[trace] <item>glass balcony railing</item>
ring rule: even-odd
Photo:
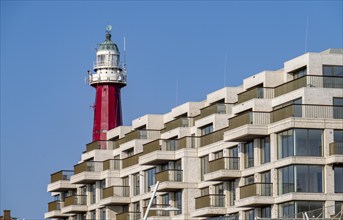
[[[73,195],[65,198],[64,207],[70,206],[73,205],[87,205],[87,196],[85,195]]]
[[[193,118],[181,117],[183,118],[178,118],[172,121],[165,123],[165,127],[162,131],[163,133],[179,127],[190,127],[194,125],[194,121]]]
[[[69,181],[71,176],[74,174],[74,171],[70,170],[63,170],[58,172],[57,172],[53,174],[51,174],[51,183],[54,183],[55,182],[64,180]]]
[[[223,140],[224,131],[225,132],[230,129],[227,127],[222,129],[221,129],[211,133],[204,135],[200,137],[200,147],[202,147],[219,141]]]
[[[119,159],[110,159],[103,162],[103,171],[108,170],[119,170],[121,169],[121,165],[122,161]]]
[[[116,214],[116,219],[119,220],[140,220],[141,218],[141,213],[139,212],[124,212],[126,213],[122,213]]]
[[[139,156],[142,156],[141,152],[140,154],[138,154],[122,159],[122,167],[125,168],[138,164],[139,160]]]
[[[249,124],[258,125],[268,125],[270,122],[270,113],[268,112],[247,112],[229,119],[229,128],[230,130],[241,126]]]
[[[208,207],[225,207],[225,195],[223,194],[208,194],[210,195],[206,195],[199,197],[195,198],[195,208],[198,209]]]
[[[160,131],[158,130],[135,130],[126,134],[125,137],[120,139],[116,141],[116,147],[119,147],[120,145],[133,140],[138,139],[158,139],[160,136]]]
[[[274,93],[275,97],[277,97],[303,87],[307,87],[328,88],[343,88],[343,77],[327,76],[323,76],[308,75],[301,77],[288,82],[274,88]]]
[[[201,109],[200,112],[200,114],[195,117],[194,120],[195,121],[203,118],[213,114],[229,114],[231,109],[231,106],[233,106],[233,104],[223,103],[216,103]]]
[[[160,139],[156,140],[143,145],[143,155],[156,151],[175,151],[180,149],[189,148],[197,148],[199,145],[200,141],[199,137],[185,137],[178,139],[174,140],[166,139],[168,140]]]
[[[182,170],[175,170],[169,169],[171,170],[167,170],[156,173],[155,176],[156,181],[164,182],[167,181],[178,182],[182,182],[182,178],[183,172]]]
[[[90,143],[86,145],[86,152],[88,152],[96,149],[111,150],[115,149],[116,147],[116,143],[115,141],[99,140],[97,141],[95,141]]]
[[[269,99],[274,98],[274,88],[260,87],[256,88],[254,88],[238,94],[238,102],[237,104],[250,100],[256,98],[260,98],[260,99],[264,98],[265,99]]]
[[[97,161],[87,161],[83,162],[74,166],[74,175],[78,174],[82,172],[99,172],[103,171],[103,162]]]
[[[57,211],[61,210],[61,209],[63,206],[63,202],[58,200],[48,203],[48,210],[49,212],[53,211]]]
[[[329,154],[332,155],[343,155],[343,143],[341,140],[340,142],[336,141],[338,142],[333,142],[329,144]]]
[[[252,184],[251,184],[240,187],[240,199],[243,199],[248,197],[257,196],[272,196],[272,183],[254,183]]]
[[[111,186],[104,189],[103,190],[102,197],[103,199],[111,197],[129,197],[130,195],[130,187],[128,186]]]
[[[343,106],[338,106],[316,105],[294,104],[290,104],[290,105],[285,106],[275,110],[271,112],[270,119],[271,123],[279,121],[290,117],[309,118],[331,119],[343,119]]]
[[[168,207],[170,207],[170,205],[168,204],[152,204],[151,208],[155,210],[151,210],[150,210],[148,214],[148,217],[157,216],[170,216],[170,214],[171,212],[175,212],[176,211],[169,211],[161,210]],[[147,209],[147,207],[143,207],[143,213],[145,213]],[[157,209],[162,209],[160,210],[156,210]]]
[[[238,170],[240,169],[239,162],[239,157],[221,157],[223,158],[216,159],[209,162],[209,172],[214,172],[220,170]]]

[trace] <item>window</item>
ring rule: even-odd
[[[100,220],[106,220],[106,208],[102,208],[101,210],[100,208]]]
[[[236,188],[238,188],[238,184],[239,180],[237,179],[233,180],[231,180],[228,182],[229,198],[229,204],[230,206],[234,206],[234,203],[236,199]]]
[[[303,67],[292,72],[290,73],[293,75],[293,79],[296,79],[306,75],[307,74],[307,70],[306,66],[304,67]]]
[[[245,166],[245,168],[253,167],[254,165],[254,149],[253,142],[249,142],[249,143],[244,144],[244,156],[245,162],[244,160]]]
[[[343,119],[343,98],[339,97],[334,97],[333,100],[333,118],[338,119]]]
[[[200,128],[201,132],[201,135],[205,135],[213,132],[213,124],[210,124],[206,125]]]
[[[255,214],[253,209],[251,210],[249,210],[244,212],[245,218],[247,220],[254,220],[255,218]]]
[[[240,166],[239,165],[238,148],[238,146],[236,146],[229,149],[229,169],[232,170],[239,170]]]
[[[315,165],[293,165],[278,169],[278,174],[279,194],[285,194],[291,192],[311,192],[318,193],[323,192],[323,167]]]
[[[94,210],[95,211],[91,211],[91,218],[92,220],[96,220],[96,211]]]
[[[170,205],[169,202],[170,202],[169,199],[169,194],[168,193],[161,196],[162,202],[162,207],[164,208],[169,206]],[[162,211],[161,214],[162,212],[162,216],[169,216],[169,213],[171,212],[167,211]]]
[[[130,148],[132,149],[129,149],[123,152],[126,154],[126,157],[129,157],[134,155],[134,148]]]
[[[343,193],[343,166],[334,166],[334,185],[335,193]]]
[[[179,210],[180,211],[176,211],[174,212],[176,216],[177,215],[178,215],[182,213],[182,192],[180,191],[176,191],[178,192],[174,192],[174,207],[178,208]]]
[[[101,180],[100,183],[100,197],[102,200],[103,196],[103,191],[106,187],[106,181],[105,180]]]
[[[307,212],[309,216],[311,216],[318,217],[322,212],[323,207],[324,203],[320,201],[293,201],[291,202],[283,203],[279,205],[279,217],[288,217],[303,218],[303,213],[301,212]],[[311,212],[311,210],[317,210],[317,212]]]
[[[209,187],[204,187],[206,188],[202,188],[200,189],[201,195],[202,196],[210,195],[209,194]]]
[[[343,130],[334,130],[334,142],[343,142]]]
[[[269,206],[265,207],[261,207],[260,210],[260,214],[261,212],[260,217],[263,218],[271,218],[271,207]]]
[[[204,174],[207,174],[209,171],[209,157],[208,155],[200,158],[201,166],[201,180],[204,180]]]
[[[343,76],[343,66],[339,66],[327,65],[323,65],[323,75],[326,76]]]
[[[269,136],[264,138],[261,138],[260,142],[261,150],[261,163],[263,164],[269,162],[270,162],[270,140]]]
[[[134,188],[133,192],[134,196],[139,195],[140,193],[140,174],[138,173],[134,174],[133,175],[133,190]]]
[[[151,168],[153,169],[146,170],[145,173],[145,192],[149,192],[151,189],[151,185],[154,185],[155,183],[155,178],[156,168]]]
[[[214,160],[218,159],[223,158],[223,151],[219,151],[214,153],[213,154],[213,158]]]
[[[322,130],[314,129],[291,129],[278,134],[278,158],[283,158],[291,156],[322,156]]]
[[[224,198],[225,200],[224,191],[224,186],[223,184],[219,184],[214,186],[215,188],[215,199],[214,203],[216,207],[224,207]]]
[[[245,185],[251,184],[254,183],[254,175],[252,175],[244,177],[244,181]]]
[[[91,204],[97,203],[96,202],[96,184],[92,184],[90,185],[91,199]]]

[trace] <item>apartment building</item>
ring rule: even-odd
[[[226,87],[207,95],[206,100],[198,102],[189,102],[176,107],[164,115],[145,115],[132,121],[132,126],[119,126],[107,132],[107,139],[97,141],[87,144],[79,162],[69,170],[62,170],[52,174],[47,189],[53,196],[44,218],[76,220],[89,219],[137,220],[143,217],[158,180],[159,184],[148,219],[174,220],[179,219],[223,219],[230,220],[264,218],[303,217],[296,213],[307,212],[312,216],[330,218],[338,215],[341,210],[339,204],[343,202],[343,49],[329,49],[318,53],[307,53],[285,62],[282,69],[274,71],[264,71],[243,80],[242,86],[236,87]],[[177,211],[167,211],[168,206],[177,208]]]

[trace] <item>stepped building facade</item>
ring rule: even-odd
[[[53,196],[44,218],[74,220],[93,219],[134,220],[143,219],[154,190],[157,192],[147,219],[175,220],[180,219],[217,219],[234,220],[262,218],[302,217],[299,213],[306,212],[310,215],[331,218],[338,216],[343,198],[343,49],[329,49],[318,53],[307,53],[285,62],[283,68],[275,71],[264,71],[244,79],[242,85],[237,87],[226,87],[207,95],[206,101],[189,102],[176,107],[164,115],[145,115],[132,121],[132,126],[119,126],[107,131],[105,140],[97,140],[87,144],[81,158],[71,170],[62,170],[52,174],[47,189]],[[178,208],[170,212],[167,207]],[[157,180],[159,184],[155,190]]]

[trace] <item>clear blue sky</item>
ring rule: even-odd
[[[47,203],[53,199],[46,191],[50,178],[50,174],[63,169],[71,169],[78,161],[86,143],[91,141],[92,122],[93,118],[91,106],[94,101],[94,89],[85,84],[85,77],[94,60],[96,44],[104,41],[105,27],[109,24],[113,25],[112,38],[122,50],[124,35],[127,42],[128,85],[122,91],[124,122],[127,126],[134,119],[146,114],[164,114],[177,104],[181,104],[188,101],[200,101],[205,99],[207,94],[223,87],[224,79],[225,53],[227,56],[227,86],[236,86],[241,84],[244,78],[264,70],[274,70],[282,67],[284,61],[305,53],[306,24],[309,17],[307,41],[307,51],[318,52],[331,47],[342,48],[342,1],[245,1],[241,2],[229,1],[170,1],[166,2],[150,1],[56,1],[52,2],[38,1],[1,1],[1,200],[0,209],[11,209],[14,216],[29,219],[41,219],[47,210]],[[178,83],[178,95],[176,99],[176,88]]]

